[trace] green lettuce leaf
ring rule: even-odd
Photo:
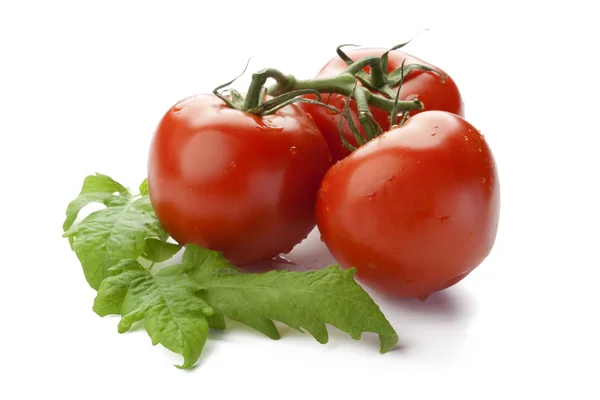
[[[153,263],[157,263],[169,260],[177,253],[181,250],[181,246],[177,244],[167,242],[156,238],[150,237],[145,240],[145,246],[141,256],[147,260],[151,261]]]
[[[141,183],[139,187],[139,191],[141,195],[149,195],[149,192],[148,183],[147,179],[144,179],[142,183]]]
[[[299,331],[307,330],[320,344],[328,341],[327,323],[347,333],[357,341],[363,332],[373,332],[379,334],[381,353],[391,350],[398,341],[396,333],[377,305],[354,279],[355,269],[344,270],[335,265],[321,270],[308,272],[272,271],[265,273],[255,273],[241,274],[218,253],[189,244],[183,256],[183,265],[190,276],[204,289],[201,294],[214,311],[213,317],[222,319],[222,314],[233,320],[246,324],[273,339],[279,339],[280,335],[273,321],[279,321]]]
[[[182,355],[184,360],[178,368],[190,368],[196,363],[202,351],[208,335],[209,327],[207,317],[213,315],[213,309],[196,293],[203,288],[184,274],[183,265],[177,265],[166,267],[155,273],[143,268],[137,261],[125,260],[109,270],[112,276],[107,277],[101,284],[94,302],[93,310],[99,315],[122,314],[118,329],[120,333],[128,331],[135,322],[143,320],[144,326],[154,345],[161,344],[168,349]]]
[[[101,174],[86,176],[79,196],[68,205],[66,213],[66,218],[63,225],[63,231],[67,231],[73,224],[82,208],[91,203],[100,203],[106,206],[118,206],[126,204],[130,201],[131,194],[124,186],[105,175]]]
[[[141,256],[145,246],[145,239],[152,237],[164,239],[168,236],[158,222],[154,213],[148,195],[134,196],[123,186],[105,175],[98,174],[86,177],[81,193],[77,198],[70,203],[67,209],[67,217],[63,226],[64,232],[63,236],[69,238],[72,248],[81,262],[86,279],[92,288],[98,289],[102,281],[108,274],[108,269],[114,266],[123,260],[131,260]],[[103,203],[106,208],[93,212],[77,224],[74,224],[81,209],[91,202]]]

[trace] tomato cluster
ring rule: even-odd
[[[424,298],[461,280],[486,258],[494,244],[499,218],[499,182],[493,156],[483,136],[464,117],[463,101],[456,84],[446,73],[401,51],[394,50],[387,54],[388,73],[404,65],[421,64],[437,71],[414,70],[400,83],[398,100],[418,99],[425,105],[422,110],[411,111],[407,121],[398,126],[391,123],[389,112],[370,105],[373,120],[384,133],[372,139],[367,137],[360,123],[356,102],[343,95],[327,96],[328,107],[314,103],[289,104],[262,115],[233,107],[224,97],[213,94],[199,95],[179,101],[162,118],[154,135],[149,154],[148,179],[151,201],[160,222],[175,240],[182,244],[192,243],[221,252],[233,263],[241,265],[267,259],[289,251],[317,225],[323,241],[342,267],[355,267],[360,280],[393,296]],[[335,57],[317,74],[317,78],[336,76],[349,66],[339,57]],[[384,49],[363,49],[347,53],[353,60],[368,56],[382,57]],[[351,125],[355,125],[366,142],[361,146]],[[346,104],[351,124],[340,121]],[[353,151],[344,142],[358,148]]]

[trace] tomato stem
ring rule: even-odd
[[[349,73],[354,76],[361,71],[367,66],[371,67],[371,69],[375,66],[380,64],[379,57],[375,56],[366,56],[352,63],[348,66],[344,72]]]
[[[356,148],[349,143],[345,138],[343,134],[342,123],[344,118],[347,120],[349,128],[350,128],[355,138],[357,145],[361,146],[366,143],[366,141],[355,126],[350,111],[350,101],[346,101],[343,109],[342,116],[339,120],[338,125],[338,130],[342,142],[352,153]],[[349,97],[353,97],[357,86],[356,82]]]
[[[312,89],[321,93],[331,93],[340,94],[347,97],[351,96],[356,79],[352,74],[345,72],[334,77],[311,80],[298,80],[290,75],[285,75],[285,80],[278,79],[276,84],[268,88],[268,94],[276,96],[292,90],[299,90]],[[374,94],[364,88],[360,87],[359,91],[364,93],[365,100],[368,104],[391,113],[394,108],[394,100],[385,98]],[[397,105],[398,110],[405,111],[419,110],[423,108],[423,105],[418,99],[406,101],[399,101]]]
[[[265,107],[261,107],[264,103],[264,87],[269,77],[277,82],[266,90],[268,94],[274,96],[279,96],[298,91],[312,91],[316,93],[334,93],[346,96],[352,96],[356,79],[353,74],[361,71],[362,67],[369,65],[380,65],[378,57],[365,57],[355,63],[343,72],[335,77],[310,80],[298,80],[292,75],[287,75],[276,69],[270,68],[254,73],[241,110],[261,114],[268,111]],[[360,86],[353,94],[359,95],[365,104],[374,106],[391,113],[395,108],[402,111],[418,110],[424,107],[418,99],[407,101],[395,101],[374,94]],[[269,103],[275,106],[280,103],[276,101]],[[281,101],[288,101],[287,97]]]
[[[243,110],[247,110],[252,109],[259,106],[262,101],[260,97],[262,93],[264,96],[263,88],[269,76],[268,69],[264,69],[254,74],[253,73],[251,82],[243,104]]]
[[[320,99],[319,93],[333,93],[353,98],[359,103],[360,119],[369,137],[378,135],[374,119],[368,107],[370,105],[391,113],[395,113],[423,109],[423,104],[417,99],[406,101],[399,101],[396,97],[394,91],[390,88],[386,71],[380,57],[374,56],[367,56],[353,62],[348,58],[349,65],[343,72],[336,76],[311,80],[298,80],[293,75],[285,74],[275,68],[267,68],[254,73],[245,98],[230,89],[231,101],[219,91],[233,82],[229,82],[216,88],[213,92],[230,106],[236,109],[258,115],[266,115],[288,104],[298,101],[308,100],[303,97],[296,100],[292,98],[308,94],[317,94],[317,103],[327,107]],[[406,75],[403,70],[390,73],[390,78],[395,78],[394,74],[402,76]],[[265,85],[268,79],[273,79],[276,83],[265,90]],[[370,67],[370,75],[362,71],[366,67]],[[364,85],[356,87],[357,78]],[[276,96],[266,102],[266,95]],[[343,53],[338,47],[338,53]]]
[[[396,92],[395,99],[395,106],[392,112],[391,111],[390,126],[390,130],[397,122],[398,114],[398,110],[396,106],[397,102],[399,101],[399,97],[401,89],[404,79],[404,68],[406,59],[405,58],[402,62],[401,66],[399,69],[401,72],[401,76],[398,84],[398,88]]]
[[[359,114],[359,120],[365,129],[366,134],[369,140],[374,138],[381,133],[381,129],[375,120],[370,110],[368,101],[367,100],[366,93],[370,93],[365,89],[361,87],[357,87],[355,91],[354,97],[356,101]]]

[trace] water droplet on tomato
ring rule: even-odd
[[[477,149],[479,150],[477,151],[482,152],[482,148],[481,147]]]
[[[436,129],[440,126],[437,125],[434,125],[433,128]]]
[[[399,128],[399,125],[397,124],[395,124],[391,126],[390,129],[390,130]]]
[[[289,150],[292,155],[296,155],[298,152],[298,150],[296,146],[291,146]]]
[[[486,178],[482,178],[482,183],[486,183],[487,181],[487,179]]]
[[[363,195],[363,199],[368,200],[366,201],[371,201],[372,199],[376,197],[376,193],[374,192],[371,193],[364,196]]]
[[[494,166],[494,162],[493,161],[489,161],[489,166],[490,168]]]
[[[431,136],[436,136],[436,134],[438,133],[435,132],[431,133]]]
[[[173,112],[177,113],[182,110],[182,107],[176,106],[175,105],[172,109]]]
[[[466,141],[470,140],[469,139],[469,138],[466,134],[464,137],[465,142]]]
[[[435,219],[443,223],[447,222],[450,218],[451,217],[446,215],[444,216],[434,216],[434,220]]]
[[[237,166],[237,165],[236,161],[231,161],[230,166],[231,169],[235,169]]]
[[[284,130],[284,128],[279,126],[271,125],[268,124],[269,121],[264,121],[264,123],[260,123],[255,126],[256,129],[260,131],[267,132],[279,132]]]

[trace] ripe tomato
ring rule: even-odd
[[[444,71],[428,63],[410,55],[397,50],[389,51],[388,62],[388,73],[400,67],[405,59],[405,65],[414,64],[420,64],[435,68],[447,77],[443,80],[439,74],[432,72],[417,70],[410,73],[405,78],[400,91],[399,100],[410,100],[418,97],[424,104],[424,110],[440,110],[450,112],[464,117],[464,105],[457,85]],[[319,106],[310,104],[302,104],[303,109],[310,113],[327,141],[334,162],[346,157],[350,152],[341,142],[338,130],[339,115]],[[322,78],[334,76],[346,69],[347,65],[341,58],[335,57],[324,66],[315,78]],[[375,119],[384,132],[390,129],[390,116],[387,112],[371,106],[371,111]],[[356,60],[366,56],[381,56],[387,49],[359,49],[346,52],[351,59]],[[328,103],[341,111],[344,108],[346,97],[339,95],[332,95]],[[344,136],[350,143],[356,147],[357,143],[346,121],[343,125]],[[361,127],[357,116],[356,105],[353,100],[350,106],[352,111],[352,118],[356,127]],[[423,110],[411,112],[411,116],[423,111]],[[327,99],[327,95],[323,94],[323,99]],[[364,130],[360,129],[361,133],[365,136]]]
[[[395,296],[425,298],[431,293],[453,285],[465,277],[488,256],[495,240],[499,216],[499,183],[493,156],[482,135],[470,124],[455,114],[439,111],[427,111],[410,118],[403,126],[387,132],[367,143],[331,168],[323,179],[316,205],[317,223],[324,242],[337,261],[344,267],[356,266],[358,278],[382,291]]]
[[[164,115],[154,135],[149,152],[148,179],[150,199],[159,221],[173,238],[181,244],[193,243],[206,248],[220,251],[233,263],[244,264],[275,256],[288,251],[308,235],[315,225],[314,207],[320,182],[330,164],[330,156],[326,145],[318,129],[310,118],[295,105],[285,107],[272,115],[260,117],[230,108],[215,95],[199,95],[180,101]]]

